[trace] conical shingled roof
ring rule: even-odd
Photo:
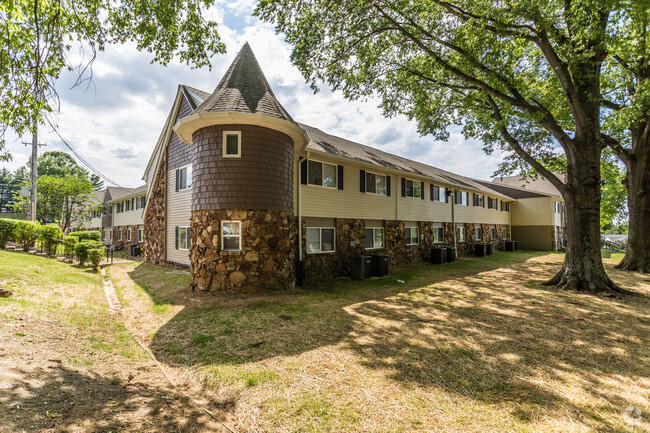
[[[221,81],[212,94],[195,109],[192,114],[211,112],[234,112],[260,114],[296,123],[277,100],[261,69],[249,44],[246,42],[228,69]]]

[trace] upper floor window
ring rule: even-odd
[[[383,248],[384,244],[384,228],[365,228],[365,249],[372,249]]]
[[[485,195],[473,194],[473,205],[477,207],[485,207]]]
[[[337,188],[338,184],[338,174],[337,165],[309,160],[308,163],[308,184],[321,186],[331,188]]]
[[[434,201],[443,202],[447,202],[446,192],[446,188],[444,187],[437,186],[433,185],[431,185],[431,189],[430,194],[431,195],[430,200]]]
[[[222,246],[222,251],[241,251],[241,221],[222,221],[221,224]]]
[[[417,227],[406,227],[405,232],[405,237],[406,245],[415,245],[419,243],[419,228]]]
[[[361,192],[373,193],[383,195],[391,195],[388,193],[389,183],[388,176],[367,172],[361,170]]]
[[[496,198],[488,197],[488,209],[497,209],[497,202],[498,200]]]
[[[440,243],[444,242],[444,227],[441,225],[435,225],[433,228],[433,242],[436,243]]]
[[[509,205],[510,203],[505,201],[501,201],[501,211],[509,211]]]
[[[306,228],[307,253],[334,252],[335,250],[335,243],[334,228]]]
[[[402,177],[402,197],[424,198],[423,197],[424,182],[409,180]]]
[[[241,131],[223,131],[223,158],[237,158],[241,157]]]
[[[469,194],[468,192],[460,191],[455,191],[455,204],[469,206]]]
[[[126,211],[132,211],[134,208],[134,199],[130,199],[126,201]]]
[[[135,200],[135,209],[142,209],[145,207],[146,201],[146,197],[144,196],[140,196],[142,197],[137,197]]]
[[[124,202],[119,202],[121,203],[117,203],[116,208],[116,213],[120,213],[124,212]]]
[[[176,191],[179,191],[191,188],[192,184],[192,165],[187,166],[176,169]]]

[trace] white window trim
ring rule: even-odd
[[[220,227],[221,231],[221,251],[228,252],[242,252],[241,225],[241,221],[236,221],[228,220],[226,221],[221,221]],[[239,235],[224,235],[223,227],[224,223],[237,223],[239,227]],[[227,249],[223,248],[224,242],[224,238],[234,238],[237,237],[239,242],[239,249]]]
[[[419,237],[420,233],[419,231],[419,227],[405,227],[405,238],[406,236],[406,230],[413,230],[413,229],[417,230],[417,242],[415,243],[410,243],[411,237],[410,235],[409,238],[407,242],[406,243],[407,246],[419,245]]]
[[[306,227],[305,234],[305,242],[307,237],[307,230],[312,229],[319,229],[319,243],[321,250],[316,252],[311,252],[306,249],[307,254],[331,254],[336,252],[336,231],[335,227]],[[329,251],[322,251],[322,230],[325,229],[329,229],[333,230],[334,234],[333,239],[333,250]]]
[[[138,231],[138,242],[142,242],[143,240],[143,229],[139,228]]]
[[[365,230],[373,230],[373,247],[365,247],[366,250],[372,250],[381,249],[385,248],[385,235],[384,228],[382,227],[366,227]],[[374,246],[374,240],[375,230],[382,230],[382,246]]]
[[[433,243],[444,243],[444,227],[441,223],[440,225],[434,225],[433,228],[434,233],[433,238]],[[442,229],[442,233],[441,240],[440,238],[437,242],[435,239],[435,233],[436,233],[438,229]]]
[[[222,152],[223,158],[241,158],[241,131],[223,131],[222,140]],[[226,139],[227,135],[238,135],[238,149],[237,147],[238,153],[236,154],[227,154],[226,150],[226,146],[227,142]]]
[[[132,237],[132,233],[131,229],[127,229],[127,242],[131,242]]]
[[[463,226],[457,226],[457,241],[460,242],[466,242],[467,235],[466,230],[467,229]],[[461,240],[460,235],[460,234],[461,230],[463,234],[463,238]]]
[[[366,171],[365,174],[366,177],[365,182],[366,182],[365,193],[378,195],[387,196],[388,192],[388,188],[387,181],[388,176],[386,175],[381,174],[373,172],[370,172]],[[370,174],[375,175],[375,192],[372,192],[368,191],[368,187],[367,178],[368,174]],[[385,190],[384,194],[377,192],[377,188],[378,178],[380,176],[384,177],[385,181],[384,184]],[[338,178],[337,180],[337,186],[338,184]],[[338,172],[337,175],[338,177]]]
[[[339,180],[338,177],[338,165],[332,163],[310,158],[307,161],[307,186],[332,189],[338,189]],[[319,163],[324,165],[326,164],[335,167],[335,184],[332,188],[331,186],[319,185],[309,183],[310,176],[309,175],[309,161]],[[322,174],[324,171],[322,169]],[[327,228],[329,227],[324,227]]]
[[[189,164],[179,167],[174,171],[176,175],[180,175],[181,170],[186,169],[186,174],[188,170],[190,173],[191,180],[193,180],[192,174],[192,164]],[[180,185],[180,181],[176,180],[177,183],[178,181],[179,187],[178,192],[182,191],[191,190],[192,188],[192,184],[194,183],[190,182],[188,185],[187,183],[187,174],[186,177],[186,187],[181,189]]]
[[[484,234],[482,229],[482,225],[478,224],[475,224],[474,236],[474,240],[482,240]],[[477,229],[480,229],[481,231],[481,237],[477,237]]]
[[[118,229],[118,239],[116,240],[121,241],[122,241],[122,230],[120,229]]]
[[[497,240],[497,234],[496,227],[491,227],[489,228],[490,234],[490,239],[493,240]],[[494,231],[494,236],[492,236],[492,234]]]
[[[424,189],[426,189],[426,182],[425,184],[425,188],[422,188],[421,184],[422,186],[423,181],[417,180],[410,178],[404,178],[405,182],[404,185],[406,190],[406,182],[410,181],[413,182],[413,191],[415,191],[415,186],[416,182],[420,187],[420,195],[416,197],[414,194],[411,198],[411,196],[406,195],[406,191],[404,191],[405,196],[400,198],[407,198],[422,199],[423,196],[424,198]]]
[[[178,226],[178,250],[185,251],[189,251],[190,241],[189,233],[190,231],[190,227],[188,226]],[[186,230],[187,248],[182,248],[181,243],[181,237],[180,233],[184,229]]]

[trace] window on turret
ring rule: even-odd
[[[241,157],[241,131],[223,131],[223,158],[237,158]]]
[[[222,221],[222,251],[241,251],[241,221]]]

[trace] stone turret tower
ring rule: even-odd
[[[191,239],[190,256],[192,285],[198,289],[214,291],[245,292],[290,288],[294,284],[297,237],[297,229],[293,206],[294,150],[304,147],[307,142],[306,132],[297,125],[275,97],[248,43],[246,42],[212,94],[189,115],[178,121],[174,128],[177,135],[192,147],[192,185]]]

